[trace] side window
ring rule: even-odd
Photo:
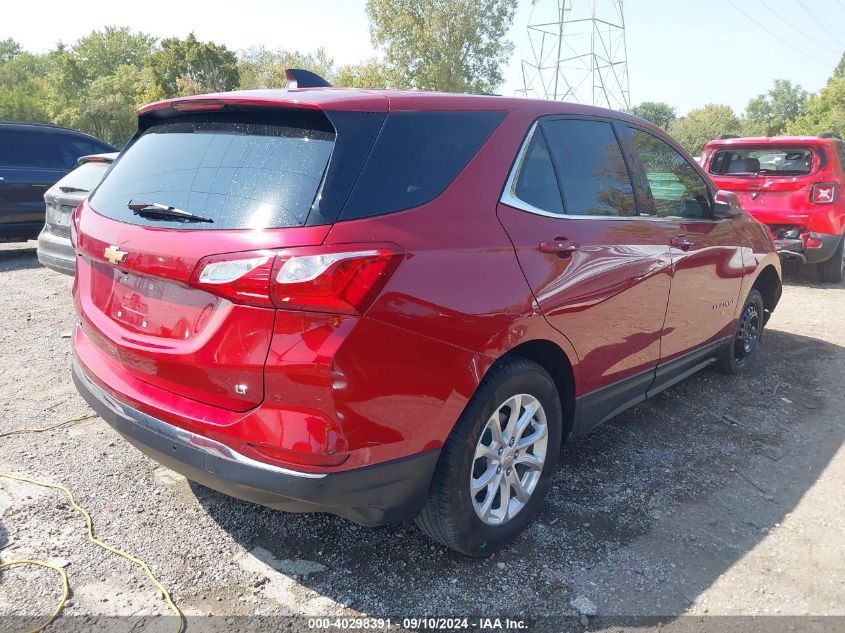
[[[708,187],[705,181],[688,161],[677,151],[661,139],[649,133],[633,128],[627,128],[628,135],[632,148],[636,152],[643,167],[654,202],[656,215],[660,217],[679,217],[695,219],[709,217],[710,209]]]
[[[66,167],[73,168],[77,166],[77,159],[82,156],[104,152],[109,150],[98,143],[83,137],[79,137],[63,134],[53,135],[54,144],[59,153],[61,164]]]
[[[41,168],[47,168],[55,166],[56,161],[46,134],[37,131],[15,130],[2,130],[0,134],[0,165],[16,167]]]
[[[428,112],[403,111],[389,114],[343,210],[341,218],[348,220],[390,213],[425,204],[440,195],[452,182],[475,155],[504,117],[504,113],[496,111],[450,111]]]
[[[541,130],[537,127],[522,158],[522,162],[518,167],[518,176],[511,188],[510,195],[540,210],[551,213],[562,214],[563,210],[560,192],[551,159],[546,142]]]
[[[549,120],[542,124],[556,169],[562,194],[565,214],[574,215],[634,216],[637,212],[631,179],[621,150],[612,127],[609,122],[576,119]]]

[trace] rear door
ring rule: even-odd
[[[28,238],[35,237],[43,224],[45,208],[43,196],[48,189],[69,170],[62,165],[48,135],[40,129],[8,128],[0,130],[0,237],[15,237]]]
[[[246,300],[228,299],[192,286],[192,277],[199,261],[208,256],[246,252],[259,259],[268,249],[321,244],[330,226],[305,226],[336,141],[327,117],[319,112],[299,114],[280,112],[268,114],[212,113],[185,115],[174,114],[155,121],[119,158],[78,216],[78,264],[74,292],[85,335],[135,379],[204,403],[237,411],[249,410],[263,400],[263,369],[272,336],[275,310]],[[128,207],[129,202],[171,206],[209,218],[213,222],[184,222],[174,218],[138,215]]]
[[[654,218],[643,214],[629,172],[611,121],[594,118],[546,118],[535,124],[516,161],[497,213],[514,245],[523,271],[545,318],[570,340],[578,355],[583,383],[582,417],[588,427],[643,399],[651,383],[660,355],[660,339],[669,293],[671,263],[667,237]]]
[[[696,360],[690,354],[731,334],[744,270],[740,241],[731,219],[714,219],[711,214],[712,204],[710,186],[698,171],[683,155],[661,138],[643,129],[627,125],[619,127],[647,190],[651,212],[661,219],[659,225],[671,247],[672,261],[672,282],[661,345],[661,366],[686,356],[693,365]],[[670,379],[671,367],[658,373],[658,383]],[[683,360],[679,360],[675,367],[685,369]]]

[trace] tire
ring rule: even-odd
[[[746,370],[755,354],[762,334],[764,322],[764,305],[761,293],[755,289],[751,289],[738,319],[734,335],[721,351],[715,368],[723,374],[734,375]]]
[[[840,240],[833,254],[829,259],[817,264],[817,276],[819,281],[826,283],[841,283],[843,279],[843,267],[845,267],[845,262],[843,259],[843,244],[845,244],[845,235]]]
[[[460,553],[474,557],[485,557],[513,541],[539,512],[558,461],[562,440],[562,407],[555,383],[542,366],[530,360],[515,357],[496,364],[489,370],[458,420],[442,449],[423,510],[416,520],[418,527],[433,539]],[[536,410],[520,432],[513,433],[508,422],[526,420],[526,415],[537,405]],[[485,480],[489,474],[490,482],[473,494],[471,485]],[[512,482],[518,480],[527,497],[520,499]],[[511,501],[507,506],[501,501],[505,487]],[[498,422],[502,441],[498,443],[493,433]],[[526,442],[534,438],[534,442],[519,451],[520,439]],[[486,507],[486,521],[480,518]],[[511,418],[513,411],[520,412]]]

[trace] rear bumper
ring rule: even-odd
[[[38,244],[37,253],[39,262],[43,265],[55,271],[73,276],[76,268],[76,255],[69,238],[56,235],[45,226],[42,230],[38,237]]]
[[[813,237],[821,241],[821,246],[814,248],[805,248],[804,243],[801,239],[775,239],[775,246],[778,253],[783,259],[790,260],[797,260],[809,264],[814,264],[828,260],[833,255],[842,236],[826,234],[812,233]]]
[[[81,395],[102,418],[137,448],[160,463],[188,478],[225,494],[273,508],[293,512],[329,512],[364,525],[379,525],[413,518],[421,511],[440,450],[431,450],[405,458],[347,471],[328,473],[310,473],[287,469],[252,459],[239,453],[222,443],[164,422],[118,400],[94,382],[76,358],[73,365],[73,380]]]

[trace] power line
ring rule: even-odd
[[[834,41],[838,42],[840,41],[838,36],[828,29],[828,27],[806,6],[802,0],[797,0],[798,3],[811,18],[822,30],[832,37]]]
[[[795,46],[782,38],[772,31],[767,27],[759,22],[754,18],[734,3],[733,0],[727,0],[728,4],[738,11],[748,19],[771,36],[795,51],[821,64],[828,64],[829,62],[820,59]]]
[[[806,32],[800,29],[767,4],[767,0],[759,0],[759,3],[768,11],[793,30],[804,37],[809,41],[817,45],[818,41],[817,38],[807,34]],[[833,52],[833,48],[829,49]],[[837,0],[840,2],[843,0]]]

